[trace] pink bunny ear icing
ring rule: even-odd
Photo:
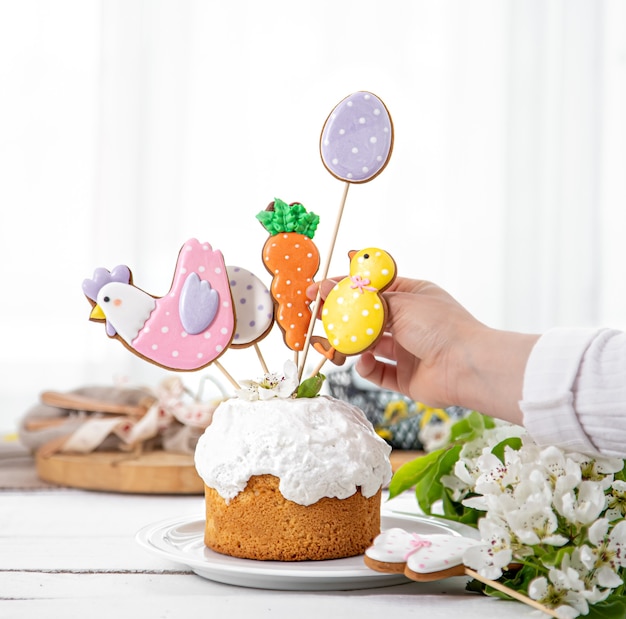
[[[383,572],[403,573],[410,579],[419,581],[436,580],[466,573],[463,562],[463,555],[467,549],[481,543],[477,540],[455,535],[443,534],[421,535],[410,533],[400,528],[391,528],[377,536],[372,546],[365,551],[365,563],[372,569]]]

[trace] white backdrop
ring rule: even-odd
[[[179,248],[187,238],[197,237],[222,250],[228,263],[243,266],[265,277],[259,254],[267,234],[253,216],[275,197],[300,202],[323,218],[315,240],[325,256],[343,186],[325,171],[318,154],[319,133],[331,108],[351,91],[370,90],[386,101],[395,125],[395,147],[389,167],[373,182],[351,188],[331,268],[332,273],[345,273],[347,250],[373,244],[392,251],[402,275],[431,279],[444,286],[488,325],[537,332],[558,324],[626,325],[626,265],[622,253],[626,195],[626,4],[618,0],[449,0],[445,1],[367,0],[265,1],[0,0],[0,270],[3,282],[0,306],[0,428],[9,426],[42,391],[117,380],[153,383],[164,374],[106,338],[103,327],[88,321],[89,306],[81,293],[81,282],[98,266],[130,265],[136,285],[158,296],[168,290]],[[232,350],[221,361],[237,377],[256,377],[260,368],[251,350]],[[260,346],[271,365],[280,367],[287,353],[276,333]]]

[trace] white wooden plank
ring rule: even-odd
[[[84,491],[41,491],[37,492],[0,493],[0,531],[3,536],[20,535],[45,538],[84,535],[134,535],[140,528],[153,522],[182,515],[203,516],[204,502],[202,496],[165,496],[112,494]]]
[[[376,619],[391,613],[404,617],[427,616],[431,619],[447,619],[457,613],[468,619],[479,619],[496,614],[502,619],[529,616],[530,610],[517,603],[509,604],[465,593],[463,578],[428,584],[410,583],[406,585],[375,590],[303,593],[249,589],[212,582],[190,573],[184,566],[155,557],[135,543],[135,534],[142,527],[157,521],[178,517],[203,517],[203,497],[121,495],[67,490],[48,492],[0,492],[0,617],[16,619],[38,616],[89,619],[136,619],[140,617],[162,617],[187,619],[208,611],[213,616],[250,616],[275,619],[318,619],[322,613],[330,618],[358,615],[360,619]],[[387,504],[412,511],[414,505],[410,499]]]
[[[104,536],[100,537],[26,538],[20,536],[16,538],[0,538],[0,570],[59,570],[100,571],[143,571],[147,572],[172,571],[191,572],[186,566],[167,560],[147,551],[136,543],[133,537],[116,537]]]
[[[532,610],[517,603],[508,603],[465,593],[459,580],[428,584],[415,583],[382,589],[360,591],[319,593],[280,592],[242,588],[218,584],[190,575],[100,574],[0,573],[0,616],[18,619],[39,616],[83,619],[87,616],[91,619],[135,619],[139,617],[160,617],[188,619],[206,614],[212,617],[256,617],[276,619],[312,619],[357,616],[361,619],[376,619],[393,614],[398,617],[427,617],[431,619],[447,619],[460,615],[465,619],[482,619],[486,616],[497,616],[501,619],[517,619],[531,616]]]

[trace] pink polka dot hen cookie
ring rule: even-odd
[[[264,265],[273,278],[270,288],[272,296],[276,304],[275,319],[283,333],[285,343],[292,351],[299,352],[304,349],[308,329],[311,319],[310,301],[306,295],[306,288],[311,284],[320,264],[319,251],[312,240],[320,218],[297,203],[288,204],[276,198],[265,210],[257,214],[257,218],[270,234],[263,247],[262,253]]]
[[[396,276],[396,265],[391,255],[381,249],[371,247],[359,251],[349,252],[350,262],[350,276],[338,282],[325,299],[321,314],[322,322],[327,339],[316,336],[310,339],[314,348],[334,363],[340,366],[345,360],[346,356],[360,354],[373,345],[382,333],[386,322],[387,308],[386,303],[381,293],[390,286]]]
[[[463,563],[463,556],[468,549],[479,544],[480,541],[469,538],[447,534],[420,535],[408,532],[400,528],[391,528],[377,536],[372,546],[366,550],[364,560],[367,566],[376,571],[388,573],[403,573],[412,580],[424,582],[465,575],[466,569]]]
[[[105,322],[107,335],[120,341],[134,354],[167,369],[182,371],[197,370],[210,364],[228,348],[234,333],[235,319],[228,275],[221,252],[212,249],[210,244],[191,239],[184,245],[179,254],[172,285],[168,294],[162,297],[155,297],[134,286],[130,269],[122,264],[111,271],[101,268],[96,269],[92,278],[83,280],[83,291],[92,306],[91,320]]]

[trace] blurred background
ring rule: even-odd
[[[385,102],[395,123],[395,148],[387,169],[370,183],[351,187],[329,271],[345,274],[349,249],[378,245],[393,253],[401,275],[434,280],[452,293],[480,319],[494,327],[538,332],[557,325],[626,326],[626,266],[624,240],[626,193],[626,3],[616,0],[353,0],[142,0],[0,0],[0,273],[0,429],[10,429],[44,389],[64,390],[88,384],[123,382],[154,385],[165,372],[132,356],[122,345],[107,338],[102,325],[92,323],[80,283],[98,267],[130,266],[137,286],[159,297],[169,290],[178,251],[189,237],[204,239],[223,252],[226,262],[250,269],[267,282],[260,256],[266,234],[254,216],[276,197],[302,203],[322,217],[315,242],[326,257],[344,185],[326,171],[319,157],[319,135],[327,115],[342,98],[357,90],[371,90]],[[237,378],[255,378],[261,371],[252,349],[230,350],[219,360]],[[260,346],[269,365],[279,370],[288,354],[276,329]]]

